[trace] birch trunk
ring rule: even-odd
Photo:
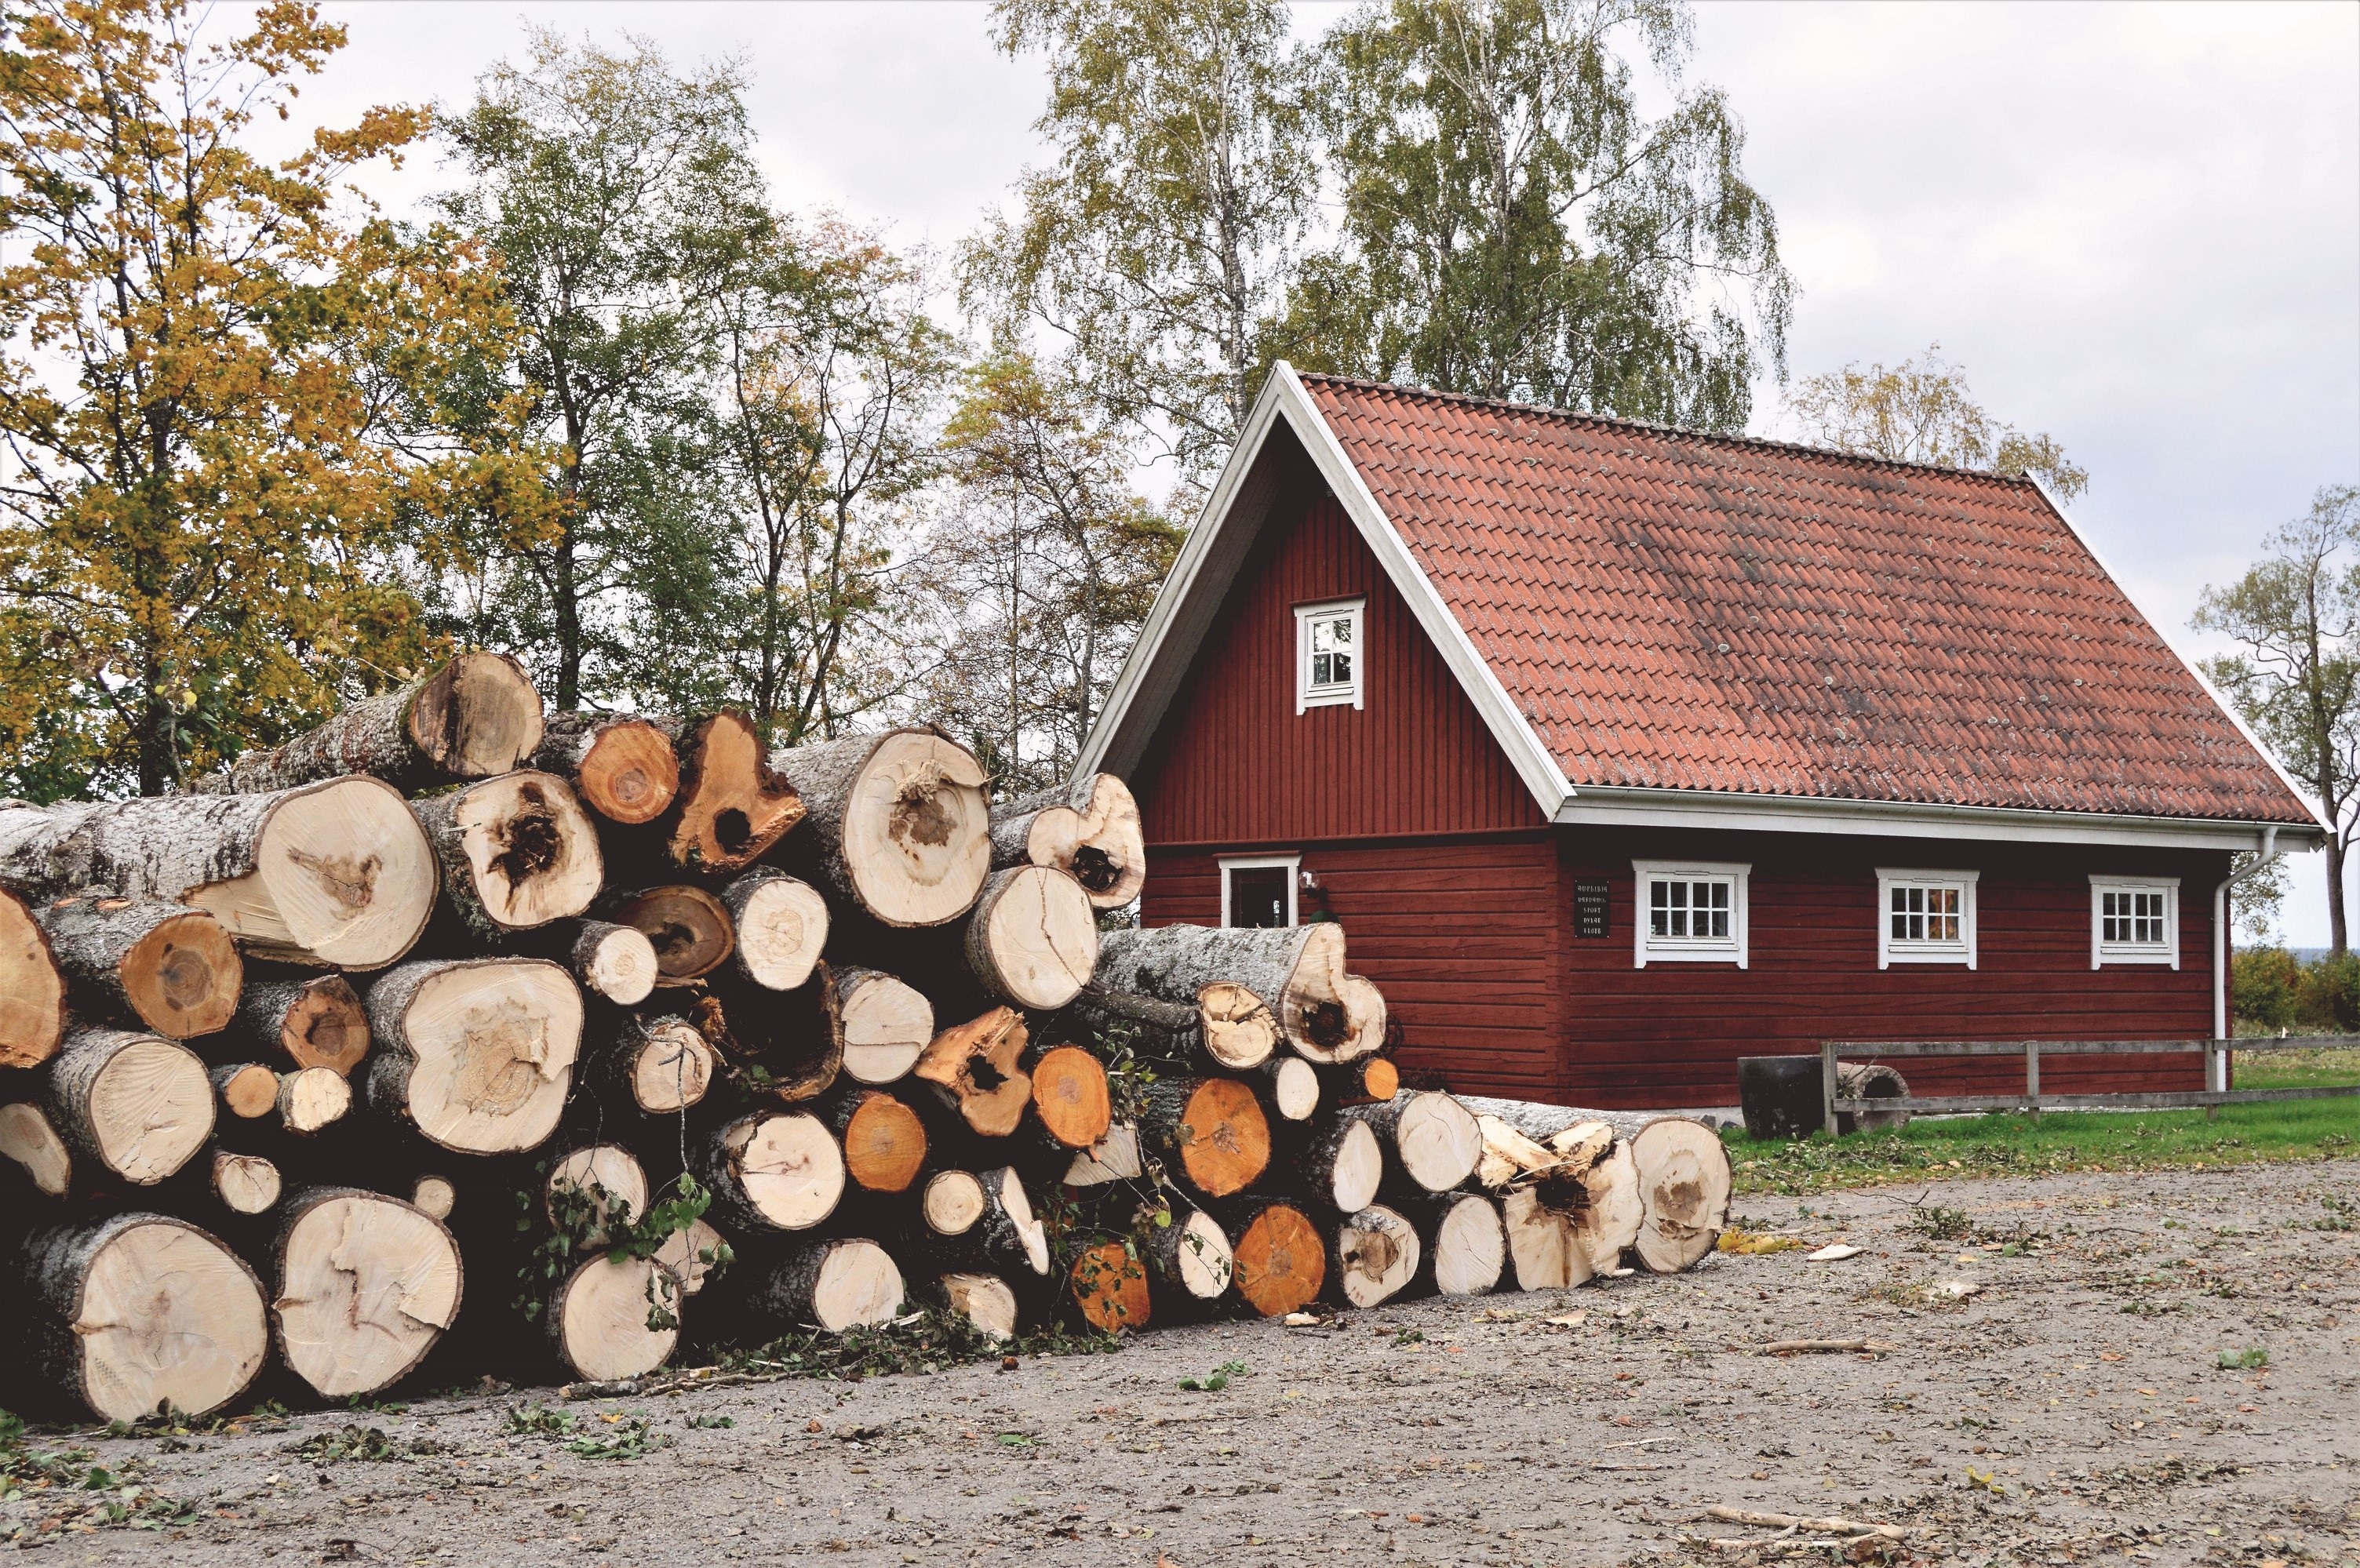
[[[407,791],[492,777],[516,769],[541,743],[541,698],[517,660],[503,654],[475,652],[460,656],[399,690],[355,702],[311,732],[277,748],[247,753],[224,769],[197,781],[191,789],[204,794],[272,792],[348,775],[372,775]]]

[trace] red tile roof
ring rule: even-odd
[[[1413,555],[1573,785],[1631,786],[1871,800],[2309,823],[2310,814],[2030,483],[1306,375],[1306,389]]]

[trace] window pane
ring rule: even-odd
[[[1234,927],[1285,927],[1288,867],[1232,867],[1229,872],[1230,903],[1229,924]]]

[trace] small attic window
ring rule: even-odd
[[[1312,707],[1346,704],[1363,709],[1363,636],[1365,600],[1352,599],[1295,607],[1298,679],[1296,710],[1300,713]]]

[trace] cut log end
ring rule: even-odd
[[[1272,1094],[1273,1106],[1284,1120],[1300,1122],[1312,1119],[1319,1105],[1321,1086],[1317,1073],[1308,1062],[1297,1057],[1289,1057],[1276,1063],[1272,1079]]]
[[[615,1144],[595,1144],[566,1151],[552,1166],[543,1186],[543,1214],[553,1226],[558,1223],[561,1209],[577,1203],[586,1205],[585,1224],[577,1238],[591,1247],[603,1247],[608,1242],[607,1226],[611,1220],[628,1221],[645,1214],[650,1200],[649,1183],[643,1165],[628,1149]]]
[[[241,1120],[256,1120],[272,1114],[277,1107],[279,1086],[279,1075],[268,1067],[257,1063],[229,1064],[213,1070],[210,1080],[221,1096],[222,1107]]]
[[[1191,1181],[1207,1195],[1218,1198],[1240,1192],[1252,1184],[1269,1165],[1272,1137],[1259,1102],[1246,1084],[1231,1079],[1206,1079],[1188,1096],[1182,1116],[1185,1135],[1180,1149],[1182,1162]]]
[[[1536,1190],[1527,1187],[1507,1192],[1502,1204],[1504,1234],[1517,1288],[1524,1290],[1566,1289],[1588,1282],[1593,1276],[1589,1249],[1577,1233],[1575,1217],[1544,1202]]]
[[[586,988],[620,1007],[633,1007],[649,996],[661,976],[658,954],[649,935],[634,926],[585,920],[571,953],[573,970]]]
[[[726,1244],[720,1232],[700,1218],[668,1236],[655,1255],[655,1260],[672,1272],[684,1295],[693,1296],[700,1292],[708,1278],[724,1262]]]
[[[735,920],[738,964],[747,979],[774,991],[792,991],[807,983],[822,955],[830,928],[828,909],[820,891],[802,880],[772,871],[757,871],[729,887],[723,898]]]
[[[646,889],[618,902],[612,913],[615,921],[638,929],[652,944],[658,963],[658,985],[676,985],[688,984],[716,970],[735,950],[735,933],[726,908],[711,893],[691,885],[672,885]]]
[[[439,884],[436,858],[425,833],[397,789],[371,777],[344,777],[290,790],[277,800],[257,835],[250,875],[194,888],[184,901],[215,914],[246,951],[284,961],[359,971],[380,968],[400,958],[417,942],[432,909]]]
[[[51,1197],[64,1197],[71,1188],[72,1155],[40,1106],[27,1102],[0,1105],[0,1155],[16,1161],[39,1192]]]
[[[801,1113],[769,1113],[737,1123],[725,1134],[725,1142],[734,1145],[732,1161],[737,1180],[757,1218],[780,1230],[805,1230],[825,1220],[836,1210],[847,1180],[842,1149],[826,1127],[814,1116]]]
[[[1263,1317],[1277,1317],[1300,1310],[1317,1298],[1326,1282],[1326,1240],[1306,1214],[1288,1203],[1273,1203],[1263,1206],[1238,1237],[1233,1249],[1235,1277],[1240,1296]]]
[[[891,1257],[877,1243],[860,1237],[814,1242],[788,1255],[771,1274],[765,1293],[774,1312],[791,1323],[836,1332],[858,1326],[880,1326],[897,1316],[905,1295],[904,1280]]]
[[[282,1192],[282,1178],[275,1163],[267,1158],[216,1150],[212,1162],[210,1180],[213,1194],[225,1208],[236,1214],[250,1216],[266,1213],[278,1203]]]
[[[1200,1210],[1191,1211],[1177,1227],[1179,1234],[1174,1247],[1175,1274],[1184,1292],[1198,1301],[1215,1301],[1228,1290],[1234,1273],[1232,1247],[1227,1234],[1211,1215]]]
[[[165,1038],[182,1040],[223,1030],[235,1016],[243,983],[243,965],[229,931],[212,914],[173,904],[85,894],[55,900],[39,911],[54,954],[87,1000],[98,1000],[106,1011],[127,1015]]]
[[[985,1225],[1001,1233],[998,1238],[1003,1251],[1016,1253],[1033,1275],[1045,1278],[1050,1273],[1051,1258],[1045,1223],[1036,1216],[1018,1172],[1010,1167],[984,1173],[981,1180],[986,1200]]]
[[[1645,1205],[1636,1165],[1628,1141],[1618,1141],[1578,1178],[1586,1200],[1574,1222],[1573,1234],[1590,1269],[1601,1272],[1620,1267],[1624,1253],[1638,1241],[1645,1223]]]
[[[628,1063],[629,1091],[639,1109],[649,1115],[672,1115],[702,1103],[709,1090],[715,1067],[714,1051],[703,1034],[684,1020],[666,1018],[649,1028]]]
[[[1057,1142],[1070,1149],[1086,1149],[1098,1143],[1109,1131],[1112,1112],[1110,1089],[1105,1067],[1095,1055],[1076,1046],[1059,1046],[1043,1052],[1030,1069],[1032,1100],[1043,1126]]]
[[[1372,1203],[1381,1187],[1384,1168],[1382,1148],[1374,1131],[1365,1123],[1354,1120],[1344,1127],[1338,1142],[1334,1158],[1328,1170],[1326,1189],[1319,1195],[1332,1207],[1346,1214],[1355,1214]]]
[[[896,1082],[911,1073],[934,1035],[934,1008],[922,994],[895,977],[874,971],[852,968],[841,971],[837,977],[844,1041],[843,1072],[858,1083],[878,1085]]]
[[[102,1420],[133,1421],[152,1415],[164,1404],[190,1418],[202,1417],[240,1397],[262,1371],[270,1344],[263,1292],[253,1272],[214,1237],[191,1225],[155,1214],[132,1214],[104,1221],[36,1249],[36,1267],[62,1271],[70,1278],[50,1281],[51,1289],[78,1303],[68,1323],[74,1360],[68,1381],[92,1411]]]
[[[1043,811],[1031,832],[1027,848],[1035,865],[1058,865],[1072,874],[1098,909],[1120,909],[1134,900],[1143,887],[1147,868],[1141,813],[1131,792],[1121,779],[1104,773],[1093,775],[1078,805]]]
[[[989,809],[981,767],[965,748],[930,731],[902,730],[879,737],[852,780],[844,806],[840,833],[841,853],[850,888],[864,909],[888,926],[931,927],[956,920],[973,907],[989,872]]]
[[[550,1303],[551,1331],[561,1358],[577,1378],[606,1380],[639,1377],[661,1367],[672,1356],[678,1340],[679,1281],[656,1261],[618,1252],[590,1258],[560,1284]]]
[[[65,983],[39,924],[24,902],[0,888],[0,1067],[33,1067],[54,1056],[62,1042],[66,1026]]]
[[[1276,1018],[1261,997],[1244,985],[1218,980],[1200,988],[1196,998],[1207,1051],[1222,1066],[1241,1072],[1260,1065],[1274,1052],[1281,1037]]]
[[[53,1095],[65,1103],[55,1109],[72,1117],[74,1128],[103,1167],[134,1185],[153,1185],[178,1171],[211,1138],[214,1123],[214,1088],[204,1063],[184,1046],[155,1036],[87,1029],[69,1039],[53,1078]]]
[[[1396,1148],[1404,1172],[1421,1188],[1431,1192],[1448,1192],[1461,1185],[1474,1173],[1484,1147],[1476,1116],[1450,1094],[1435,1091],[1415,1093],[1400,1107],[1395,1134]]]
[[[1485,1293],[1496,1288],[1504,1271],[1507,1255],[1506,1237],[1499,1207],[1491,1200],[1472,1193],[1449,1199],[1430,1243],[1432,1276],[1436,1291],[1442,1296],[1463,1296]]]
[[[1628,1140],[1645,1217],[1633,1243],[1641,1263],[1652,1272],[1671,1273],[1686,1269],[1712,1249],[1726,1220],[1733,1176],[1725,1146],[1712,1130],[1688,1117],[1664,1117],[1649,1123]]]
[[[429,1217],[440,1221],[448,1220],[456,1204],[456,1190],[453,1182],[442,1176],[429,1174],[419,1178],[413,1184],[410,1200],[412,1205]]]
[[[1015,1290],[1005,1280],[993,1273],[949,1272],[937,1277],[936,1289],[946,1310],[968,1322],[975,1329],[990,1338],[1003,1340],[1015,1336],[1020,1322],[1020,1307]]]
[[[349,1076],[366,1057],[371,1041],[365,1009],[349,982],[340,974],[303,982],[290,1001],[277,1014],[279,1043],[282,1051],[298,1068],[322,1068]]]
[[[604,864],[595,829],[563,780],[552,774],[524,769],[475,784],[453,795],[421,804],[430,827],[445,815],[456,840],[457,856],[445,856],[445,872],[470,893],[486,922],[500,932],[530,930],[581,914],[596,896],[604,881]]]
[[[928,1180],[921,1197],[921,1215],[927,1227],[937,1236],[955,1236],[967,1235],[980,1220],[986,1209],[986,1198],[980,1179],[970,1171],[953,1170],[940,1171]]]
[[[770,768],[758,729],[748,715],[729,711],[705,720],[681,744],[683,768],[676,821],[669,838],[668,849],[675,865],[709,874],[741,870],[758,858],[804,817],[805,807],[792,784]]]
[[[927,1141],[923,1127],[915,1112],[890,1094],[877,1091],[864,1091],[847,1123],[843,1141],[846,1168],[852,1181],[867,1191],[895,1193],[905,1192],[916,1179],[926,1157]]]
[[[422,1136],[443,1149],[470,1153],[504,1153],[533,1149],[551,1135],[563,1109],[580,1045],[584,1011],[580,992],[563,967],[535,959],[487,959],[409,965],[377,982],[368,998],[373,1031],[388,1048],[377,1068],[370,1095],[398,1087],[399,1109]]]
[[[1028,1032],[1022,1014],[1004,1007],[943,1032],[929,1043],[911,1073],[957,1111],[965,1124],[979,1136],[1000,1138],[1014,1133],[1032,1097],[1032,1081],[1021,1065]]]
[[[1090,1148],[1076,1154],[1065,1177],[1065,1185],[1080,1188],[1139,1179],[1142,1174],[1138,1129],[1133,1125],[1120,1123],[1110,1126],[1105,1138]]]
[[[461,1300],[462,1271],[459,1252],[444,1227],[405,1203],[375,1193],[339,1190],[299,1194],[279,1247],[280,1289],[273,1306],[286,1362],[316,1393],[331,1399],[369,1394],[391,1385],[416,1367],[455,1319]]]
[[[454,658],[421,686],[410,705],[406,724],[410,743],[424,758],[448,779],[487,779],[517,769],[541,744],[543,724],[541,697],[517,660],[500,653],[473,652]]]
[[[286,1132],[308,1138],[344,1119],[352,1107],[353,1092],[345,1077],[327,1068],[303,1068],[285,1074],[279,1079],[274,1100],[279,1122]]]
[[[1150,1320],[1150,1298],[1145,1268],[1122,1242],[1109,1242],[1085,1250],[1077,1256],[1069,1273],[1072,1299],[1086,1322],[1105,1334],[1114,1334],[1145,1327]]]
[[[1394,1063],[1388,1059],[1377,1058],[1366,1062],[1361,1072],[1362,1093],[1372,1101],[1391,1101],[1400,1091],[1399,1073]]]
[[[1385,1205],[1371,1205],[1351,1214],[1337,1228],[1334,1280],[1347,1303],[1360,1308],[1375,1307],[1396,1295],[1415,1278],[1422,1257],[1422,1243],[1407,1217]]]
[[[672,743],[660,729],[641,720],[622,720],[601,725],[588,745],[575,775],[575,789],[585,805],[609,820],[623,825],[639,825],[654,821],[671,807],[678,792],[681,772]]]
[[[1076,996],[1093,975],[1098,951],[1096,912],[1081,885],[1062,869],[1028,865],[992,875],[967,929],[966,947],[970,968],[989,992],[1021,1007],[1045,1010],[1063,1007]]]

